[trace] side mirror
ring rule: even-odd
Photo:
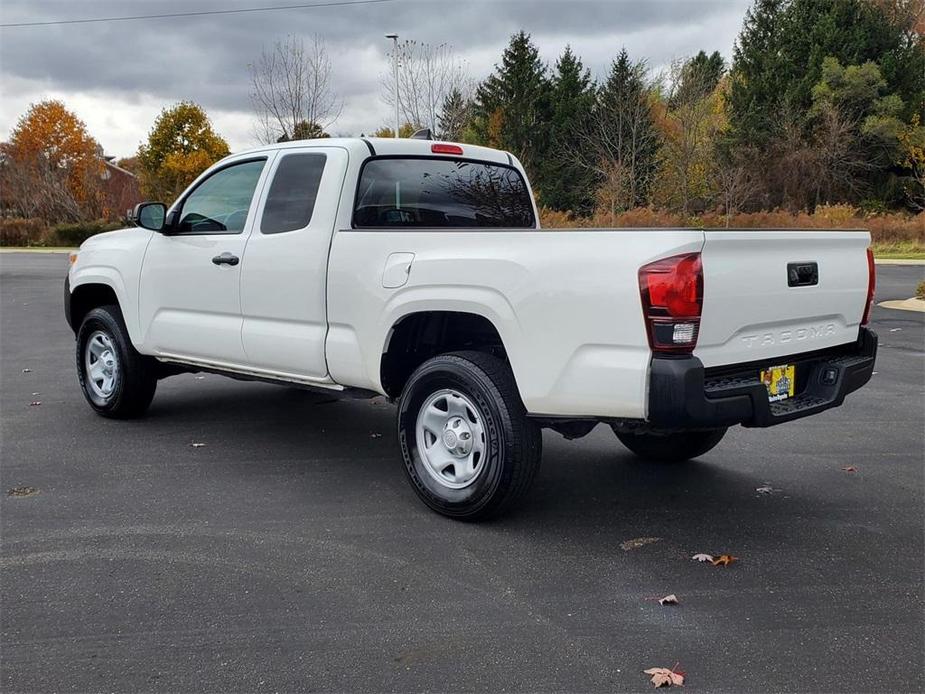
[[[160,202],[143,202],[136,205],[132,214],[132,221],[138,226],[147,229],[159,232],[164,231],[166,214],[167,209],[165,204]]]

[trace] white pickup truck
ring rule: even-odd
[[[867,327],[875,282],[869,234],[862,231],[759,231],[675,229],[542,230],[522,165],[506,151],[422,139],[353,139],[301,141],[269,146],[228,157],[204,172],[169,209],[162,203],[142,203],[134,210],[137,227],[93,236],[72,256],[65,291],[66,317],[75,334],[78,379],[90,406],[105,417],[141,416],[152,401],[158,379],[182,372],[203,371],[288,385],[356,394],[383,394],[397,403],[398,436],[405,470],[416,494],[432,509],[457,519],[480,519],[503,512],[526,493],[540,464],[543,427],[576,439],[603,421],[639,457],[660,461],[686,460],[714,448],[730,425],[770,426],[833,408],[871,378],[878,339]]]

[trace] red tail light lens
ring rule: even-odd
[[[437,143],[432,145],[431,148],[432,153],[441,154],[463,155],[463,150],[459,145],[445,144],[441,144]]]
[[[703,298],[703,273],[700,253],[693,253],[665,258],[643,266],[639,271],[639,285],[650,348],[657,353],[691,353],[696,345],[699,329]]]
[[[869,324],[871,311],[875,296],[876,284],[876,271],[873,253],[871,248],[867,248],[868,274],[868,285],[866,302],[861,321],[862,326]]]

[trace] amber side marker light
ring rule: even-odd
[[[74,251],[69,253],[69,264],[72,265],[76,263],[78,256],[78,252]]]

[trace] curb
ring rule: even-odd
[[[41,248],[19,247],[5,247],[0,249],[0,254],[17,253],[44,254],[63,254],[78,250],[76,247],[72,248]]]
[[[925,259],[891,259],[887,258],[881,259],[875,257],[875,264],[880,265],[898,265],[921,266],[925,266]]]

